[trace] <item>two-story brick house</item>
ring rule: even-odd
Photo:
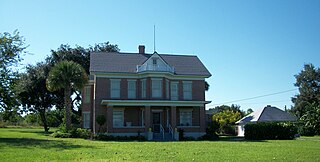
[[[183,55],[157,54],[146,54],[144,50],[145,46],[139,46],[139,53],[121,53],[115,52],[105,53],[101,52],[97,53],[91,53],[90,60],[90,74],[92,77],[88,85],[84,88],[83,93],[82,114],[83,112],[83,127],[90,129],[95,133],[99,133],[99,125],[95,122],[97,116],[104,115],[107,121],[100,131],[112,135],[145,135],[150,141],[158,135],[163,139],[166,134],[173,139],[177,139],[177,129],[183,129],[186,136],[199,137],[205,134],[205,104],[210,102],[205,100],[205,78],[212,76],[201,62],[197,56]]]

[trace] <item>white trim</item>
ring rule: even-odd
[[[107,78],[114,78],[119,79],[123,78],[132,79],[137,79],[149,77],[163,77],[167,78],[171,80],[205,80],[205,78],[209,78],[211,76],[199,75],[177,75],[166,72],[154,72],[147,71],[149,72],[135,73],[112,73],[96,72],[92,71],[89,73],[97,75],[96,76],[96,77]]]
[[[208,104],[212,102],[210,101],[178,101],[160,100],[102,100],[101,103],[101,105],[118,106],[142,106],[140,105],[147,106],[198,106],[202,107],[205,105],[203,104]]]

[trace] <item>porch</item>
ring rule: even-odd
[[[117,104],[114,102],[107,102],[107,104],[103,104],[106,111],[105,113],[107,118],[106,128],[106,132],[109,134],[119,136],[129,136],[140,135],[144,136],[149,140],[179,140],[178,138],[179,136],[178,129],[183,129],[186,136],[199,137],[205,133],[205,115],[204,104],[199,105],[195,106],[190,104],[188,105],[173,106],[174,103],[169,104],[161,103],[163,104],[146,105],[140,102],[140,105],[134,105],[122,102],[122,103]]]

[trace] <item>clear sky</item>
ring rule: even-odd
[[[161,53],[186,54],[197,55],[213,75],[208,80],[211,89],[206,93],[206,99],[213,102],[206,107],[212,107],[232,101],[280,92],[294,89],[295,75],[301,71],[305,63],[311,63],[318,67],[320,66],[320,0],[269,0],[201,1],[197,0],[179,1],[166,0],[156,1],[147,0],[107,1],[82,1],[60,0],[50,1],[0,0],[0,32],[13,32],[16,28],[24,36],[28,47],[29,54],[24,57],[23,65],[36,63],[43,60],[49,54],[51,49],[57,49],[60,44],[79,45],[84,47],[98,43],[109,41],[113,44],[117,44],[122,52],[137,52],[139,43],[146,45],[146,52],[153,53],[153,26],[156,25],[156,52]],[[243,110],[250,108],[255,110],[266,105],[272,105],[281,108],[292,106],[291,97],[299,92],[296,90],[288,92],[250,100],[231,102],[240,105]]]

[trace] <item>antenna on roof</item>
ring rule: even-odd
[[[154,26],[154,53],[156,53],[156,49],[155,40],[155,24]]]

